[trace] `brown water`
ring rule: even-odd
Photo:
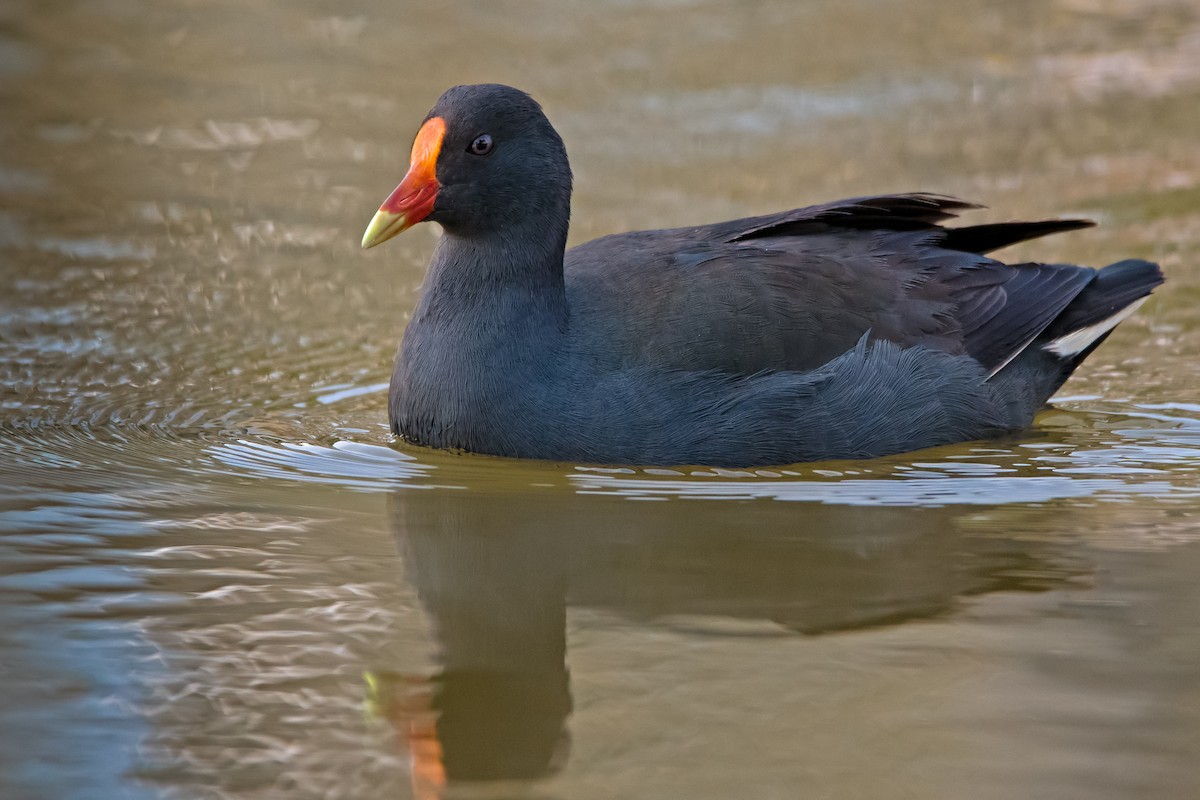
[[[0,798],[32,798],[735,798],[1194,798],[1200,794],[1200,5],[1188,0],[1031,0],[1019,2],[543,2],[475,4],[186,0],[7,0],[0,16]],[[402,173],[415,124],[447,85],[484,80],[514,83],[539,97],[567,141],[577,178],[573,241],[623,229],[703,222],[858,194],[920,189],[958,194],[993,206],[980,219],[1084,213],[1104,226],[1015,248],[1013,257],[1102,263],[1133,255],[1161,260],[1170,282],[1092,358],[1027,437],[880,460],[761,471],[606,469],[437,454],[391,443],[385,427],[385,382],[433,240],[422,227],[369,254],[357,249],[363,226]]]

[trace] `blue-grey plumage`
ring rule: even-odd
[[[860,198],[712,225],[611,235],[566,251],[572,179],[563,144],[535,101],[515,88],[488,85],[451,88],[432,109],[415,148],[413,174],[423,175],[422,203],[436,190],[432,207],[421,216],[443,225],[419,302],[402,341],[388,397],[393,431],[416,444],[507,456],[612,463],[755,466],[837,458],[864,458],[1020,432],[1081,361],[1163,280],[1158,267],[1132,259],[1101,270],[1062,264],[1005,264],[985,254],[1016,242],[1092,224],[1074,219],[945,228],[940,224],[975,205],[928,193]],[[393,194],[367,234],[372,245],[415,222]]]

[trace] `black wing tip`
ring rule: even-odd
[[[1087,219],[1059,219],[1034,221],[1014,221],[944,229],[945,235],[941,243],[947,249],[983,255],[1025,241],[1050,235],[1094,227],[1098,223]]]
[[[1063,219],[1042,220],[1031,224],[1033,224],[1045,227],[1047,233],[1053,233],[1066,232],[1097,227],[1098,223],[1094,220],[1083,218],[1069,218]]]

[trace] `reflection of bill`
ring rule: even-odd
[[[442,673],[430,679],[387,672],[367,673],[368,712],[389,722],[395,735],[397,747],[409,757],[414,797],[425,800],[442,796],[448,778],[462,782],[531,780],[556,774],[565,765],[571,744],[565,723],[572,706],[564,670],[559,681],[548,676],[476,673]]]
[[[387,721],[393,728],[397,749],[408,755],[414,799],[419,800],[433,800],[441,796],[445,788],[446,780],[442,749],[436,730],[437,714],[432,705],[428,683],[418,677],[386,672],[368,672],[363,675],[367,686],[366,712],[369,716]]]
[[[399,491],[390,498],[392,525],[406,571],[433,623],[443,669],[430,679],[376,672],[368,677],[373,710],[389,721],[412,762],[415,797],[432,800],[456,782],[527,781],[552,776],[564,767],[571,745],[566,723],[573,709],[566,660],[567,606],[589,606],[658,625],[686,620],[696,635],[713,635],[705,620],[730,619],[771,623],[778,635],[823,633],[898,623],[952,612],[963,596],[989,591],[1049,588],[1079,572],[1072,564],[1054,564],[1041,544],[993,534],[1004,509],[902,508],[767,502],[687,502],[635,503],[622,498],[563,493]],[[971,535],[974,520],[985,520],[991,535]]]

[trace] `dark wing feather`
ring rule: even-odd
[[[724,239],[730,243],[765,237],[801,235],[817,232],[828,226],[851,229],[891,231],[938,230],[938,223],[954,218],[962,211],[978,209],[982,206],[951,197],[932,194],[916,193],[855,198],[797,209],[779,214],[725,223],[715,227],[732,229]]]
[[[1012,265],[996,265],[991,271],[998,276],[1008,276],[1004,281],[989,287],[978,287],[961,295],[956,315],[960,325],[967,352],[974,357],[992,374],[1001,368],[1048,326],[1095,277],[1095,271],[1089,268],[1066,265],[1026,264]]]
[[[1092,227],[1096,224],[1091,220],[1072,219],[1028,222],[1006,222],[947,229],[941,245],[948,249],[971,253],[984,254],[1021,242],[1052,234]]]
[[[906,346],[919,345],[951,353],[968,353],[993,373],[1009,361],[1060,315],[1096,274],[1094,270],[1066,265],[1004,264],[981,253],[1049,233],[1087,227],[1086,220],[1015,222],[947,229],[938,224],[978,205],[937,194],[911,194],[856,198],[769,215],[689,228],[635,232],[602,238],[568,251],[566,270],[572,313],[584,318],[614,346],[596,357],[669,369],[713,369],[743,374],[764,370],[812,370],[849,348],[865,333]],[[641,313],[626,313],[635,297]]]

